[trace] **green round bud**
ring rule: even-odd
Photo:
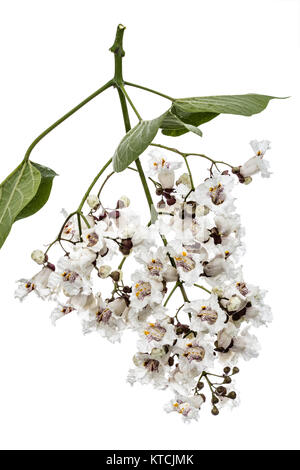
[[[246,176],[243,184],[247,185],[251,183],[252,181],[252,180],[251,176],[247,176],[247,178]]]
[[[227,366],[227,368],[226,366],[223,370],[226,375],[230,373],[231,369],[231,368]]]
[[[238,367],[234,367],[232,371],[232,375],[239,373],[240,371]]]
[[[93,195],[89,195],[87,199],[87,203],[91,209],[95,209],[94,210],[98,208],[100,203],[98,196],[91,194]]]
[[[31,255],[32,260],[36,262],[37,264],[41,265],[46,261],[46,257],[43,251],[39,250],[34,250]]]

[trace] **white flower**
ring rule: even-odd
[[[166,171],[174,172],[174,171],[182,166],[182,163],[180,162],[173,161],[169,161],[165,156],[161,154],[161,152],[157,150],[152,150],[148,153],[151,158],[149,162],[149,174],[154,177],[158,177],[156,176],[162,171]]]
[[[270,141],[266,140],[261,141],[253,140],[249,142],[253,150],[257,156],[264,156],[264,155],[269,148],[270,150]]]
[[[52,312],[50,316],[51,321],[54,327],[55,325],[56,327],[56,322],[60,319],[67,315],[73,311],[74,311],[74,307],[70,306],[71,305],[66,305],[59,303]]]
[[[226,175],[222,175],[218,174],[208,179],[203,183],[198,186],[195,191],[194,195],[196,202],[207,207],[215,213],[218,214],[224,212],[232,213],[234,209],[234,200],[231,195],[231,192],[235,183],[233,177]]]
[[[86,272],[85,265],[85,261],[82,267],[80,258],[74,260],[64,257],[60,258],[57,264],[57,270],[49,275],[48,286],[52,292],[58,294],[61,292],[66,296],[69,297],[75,296],[79,294],[83,294],[88,295],[91,290],[88,280],[83,278],[82,272]],[[83,255],[83,249],[79,252]]]
[[[269,177],[271,173],[269,171],[269,163],[263,159],[266,151],[270,148],[269,146],[270,142],[266,140],[258,142],[257,140],[252,140],[250,144],[255,153],[255,156],[251,158],[245,163],[241,166],[240,171],[241,175],[245,177],[245,178],[253,175],[260,172],[263,177]]]
[[[141,325],[139,333],[140,339],[138,343],[138,347],[140,351],[147,352],[151,352],[155,348],[160,348],[165,345],[172,345],[176,337],[174,330],[174,326],[170,323],[170,319],[166,318],[166,319],[158,321],[152,322],[146,322]]]
[[[165,407],[165,411],[169,413],[174,411],[178,413],[183,417],[184,421],[188,422],[194,419],[198,421],[199,415],[199,411],[201,406],[204,402],[204,398],[200,395],[188,396],[188,397],[180,395],[176,395],[176,398],[168,403]]]
[[[220,307],[218,302],[218,298],[214,293],[207,299],[198,299],[185,304],[184,311],[188,312],[192,314],[191,329],[197,331],[215,333],[222,329],[227,318],[225,313]]]
[[[161,303],[163,296],[163,292],[162,294],[163,287],[162,283],[153,279],[149,274],[142,271],[137,271],[133,273],[132,278],[133,284],[132,289],[132,293],[130,297],[130,305],[134,310],[138,311],[149,305],[150,306],[154,306]]]
[[[197,282],[201,273],[203,272],[203,267],[201,261],[203,259],[203,255],[193,251],[192,248],[190,251],[188,246],[183,246],[180,242],[175,240],[169,243],[168,247],[170,254],[173,258],[179,275],[180,280],[184,281],[186,285],[190,286]]]
[[[95,304],[93,308],[89,308],[88,317],[83,319],[83,329],[84,333],[88,333],[96,331],[113,343],[117,341],[120,341],[121,335],[125,327],[125,323],[122,318],[122,314],[120,306],[112,303],[108,303],[103,301],[99,294],[95,299],[96,300]]]
[[[82,235],[83,245],[96,253],[96,252],[100,252],[101,250],[104,246],[105,242],[103,238],[104,234],[105,231],[107,227],[105,223],[104,222],[100,222],[96,226],[83,231]]]
[[[177,272],[175,268],[171,266],[170,261],[167,254],[167,249],[164,247],[159,247],[156,251],[152,250],[150,252],[144,248],[140,250],[137,256],[136,255],[136,260],[144,265],[146,271],[151,278],[162,281],[162,280],[166,280],[170,282],[177,280],[178,276]]]
[[[22,301],[30,292],[34,292],[43,299],[49,296],[51,293],[47,286],[49,277],[53,272],[51,268],[45,267],[42,270],[30,279],[20,279],[18,282],[18,287],[15,292],[15,297]]]
[[[199,333],[198,332],[197,337],[191,338],[182,339],[178,339],[176,344],[173,349],[174,352],[178,354],[179,364],[179,368],[182,372],[186,373],[195,377],[200,375],[205,369],[212,366],[214,360],[213,351],[213,347],[209,340],[209,336]]]
[[[165,368],[168,356],[166,352],[164,357],[159,359],[151,354],[143,353],[138,353],[134,356],[133,361],[135,365],[135,369],[130,369],[128,375],[127,379],[129,383],[133,385],[137,381],[144,384],[152,383],[155,388],[163,389],[167,387],[167,381]]]

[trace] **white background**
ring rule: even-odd
[[[237,165],[252,156],[248,142],[252,139],[269,139],[273,144],[268,156],[274,173],[270,180],[256,178],[250,186],[239,186],[239,207],[246,230],[247,253],[244,263],[247,280],[269,289],[268,300],[274,312],[274,324],[259,333],[263,351],[258,359],[241,365],[241,373],[238,379],[242,405],[233,412],[224,412],[216,419],[203,409],[199,423],[184,425],[177,414],[165,415],[161,407],[169,398],[168,393],[141,386],[130,387],[125,381],[135,347],[133,335],[127,335],[121,344],[112,345],[97,335],[83,336],[77,321],[66,318],[53,329],[48,318],[52,306],[31,296],[23,305],[12,298],[16,279],[32,275],[37,270],[30,258],[30,252],[53,239],[62,221],[59,213],[62,207],[71,210],[75,208],[93,175],[112,154],[123,133],[123,127],[118,102],[113,90],[99,97],[43,140],[32,154],[32,160],[50,166],[59,173],[48,205],[36,216],[16,224],[0,254],[1,307],[0,312],[0,448],[12,449],[299,449],[299,241],[299,6],[299,2],[290,0],[230,1],[203,0],[125,1],[11,0],[1,1],[0,14],[1,73],[0,80],[1,181],[20,161],[28,145],[41,131],[112,76],[113,56],[107,50],[112,44],[117,23],[125,23],[125,78],[178,97],[253,92],[292,97],[284,101],[273,101],[264,113],[250,118],[223,116],[202,127],[204,138],[190,135],[174,140],[158,136],[155,141],[169,143],[181,149],[204,152]],[[136,207],[147,215],[141,188],[131,173],[126,180],[122,174],[104,195],[109,201],[126,192]],[[131,94],[144,118],[154,118],[169,105],[164,100],[132,89]],[[207,164],[194,160],[193,165],[200,179],[205,175]]]

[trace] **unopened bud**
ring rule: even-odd
[[[227,366],[227,367],[224,368],[223,371],[225,374],[229,374],[231,370],[231,368]]]
[[[113,281],[118,282],[121,280],[122,280],[123,274],[121,270],[116,270],[112,272],[111,271],[110,276],[113,280]]]
[[[175,176],[175,174],[173,170],[161,170],[158,175],[159,182],[161,183],[162,187],[162,188],[167,189],[173,188],[174,184]]]
[[[178,280],[178,274],[176,268],[175,268],[172,266],[168,266],[166,270],[163,275],[163,279],[167,282],[174,282]]]
[[[215,416],[217,416],[219,413],[219,411],[216,406],[214,406],[211,411],[211,413]]]
[[[232,371],[232,375],[239,373],[239,368],[238,367],[234,367]]]
[[[220,386],[216,388],[217,393],[222,396],[225,396],[227,392],[227,389],[225,387],[221,386]]]
[[[170,206],[174,205],[176,202],[176,198],[173,196],[169,196],[171,197],[167,198],[167,205]]]
[[[219,403],[219,399],[214,395],[213,394],[211,401],[212,404],[215,405],[218,403]]]
[[[107,278],[111,272],[111,267],[108,265],[103,265],[99,267],[98,273],[99,277],[103,279]]]
[[[229,398],[233,400],[237,399],[236,398],[236,393],[233,391],[232,391],[226,396]]]
[[[250,176],[248,176],[244,178],[244,182],[243,184],[247,185],[251,183],[252,181],[252,177]]]
[[[115,315],[120,316],[122,315],[127,306],[126,301],[122,298],[120,297],[109,303],[109,308]]]
[[[231,170],[233,174],[236,174],[240,172],[240,170],[241,166],[236,166],[238,167],[232,167],[232,170]]]
[[[240,307],[242,302],[241,301],[238,296],[234,295],[236,296],[232,296],[229,300],[226,307],[228,312],[233,312],[237,311]]]
[[[97,195],[89,195],[87,199],[87,203],[91,209],[96,209],[98,208],[100,203],[99,199]]]
[[[218,297],[222,297],[224,293],[223,289],[216,287],[215,286],[212,290],[212,293],[217,295]]]
[[[121,243],[119,247],[119,249],[123,255],[128,256],[133,246],[131,238],[125,238],[127,239],[122,239]]]
[[[196,215],[196,217],[201,217],[207,215],[209,212],[209,208],[207,206],[203,205],[197,205],[195,213]]]
[[[223,382],[225,384],[229,384],[233,381],[232,380],[229,376],[225,376]]]
[[[204,383],[202,382],[198,382],[197,387],[198,390],[202,390],[204,387]]]
[[[159,209],[163,209],[167,206],[166,205],[163,199],[161,199],[157,204],[157,208]]]
[[[156,359],[160,359],[165,356],[166,353],[165,352],[163,348],[153,348],[151,352],[151,357]]]
[[[125,195],[124,195],[122,196],[121,196],[119,200],[123,202],[123,207],[129,207],[130,203],[130,199]]]
[[[37,264],[42,265],[46,260],[47,262],[47,255],[46,255],[40,250],[34,250],[31,255],[32,260],[36,262]]]
[[[183,184],[191,188],[191,181],[190,177],[188,173],[183,173],[176,182],[176,184],[177,186],[181,184]]]

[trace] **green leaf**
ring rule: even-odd
[[[121,172],[124,170],[143,153],[153,140],[156,135],[165,115],[165,114],[153,120],[146,121],[142,120],[124,136],[115,152],[113,159],[113,163],[114,171]]]
[[[213,119],[219,115],[216,113],[187,113],[180,110],[175,110],[174,108],[174,112],[169,111],[166,115],[161,125],[162,132],[164,135],[176,137],[184,134],[190,131],[186,126],[186,123],[196,127],[209,121]],[[176,112],[176,115],[173,113]]]
[[[28,161],[24,161],[0,184],[0,248],[1,248],[8,235],[15,220],[18,215],[26,205],[30,202],[37,192],[41,179],[41,173]]]
[[[233,114],[248,116],[261,112],[265,109],[271,99],[276,99],[276,97],[256,94],[247,94],[243,95],[226,95],[222,96],[194,97],[174,100],[172,108],[177,115],[180,112],[195,113],[199,113],[203,112]]]
[[[58,175],[54,171],[49,168],[33,162],[31,162],[34,167],[40,172],[41,176],[41,181],[37,191],[33,198],[16,217],[15,221],[31,216],[37,212],[45,205],[49,198],[51,191],[54,177]]]
[[[182,126],[188,133],[190,131],[196,134],[201,137],[203,135],[201,130],[197,127],[191,124],[186,123],[183,121],[171,111],[171,113],[174,117],[178,124],[178,125]]]

